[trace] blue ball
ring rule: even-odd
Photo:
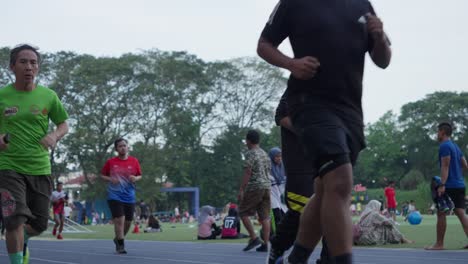
[[[417,211],[410,213],[410,215],[408,217],[408,222],[412,225],[417,225],[421,223],[422,221],[422,216],[419,211]]]

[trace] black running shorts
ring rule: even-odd
[[[135,204],[133,203],[126,203],[115,200],[108,200],[108,204],[113,218],[118,218],[122,216],[125,216],[125,221],[132,221],[133,219],[135,208]]]
[[[465,209],[465,192],[466,192],[465,188],[446,188],[446,190],[445,191],[452,200],[455,206],[455,208]]]
[[[334,112],[323,108],[317,109],[304,108],[302,112],[296,115],[293,122],[295,128],[307,159],[318,170],[316,175],[322,176],[333,169],[346,163],[355,164],[359,153],[365,147],[363,128],[358,122],[354,123],[349,121],[346,122]]]

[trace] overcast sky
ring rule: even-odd
[[[52,52],[64,50],[101,56],[118,56],[124,53],[154,48],[167,51],[184,50],[210,61],[227,59],[244,56],[256,56],[256,41],[277,0],[93,0],[25,0],[21,1],[2,1],[0,5],[3,23],[0,29],[0,47],[11,47],[19,43],[31,43],[40,47],[41,51]],[[391,66],[386,70],[377,69],[369,60],[366,67],[363,103],[366,123],[375,121],[388,110],[398,111],[403,104],[421,99],[427,94],[436,91],[468,91],[468,14],[468,0],[372,0],[374,7],[384,23],[384,27],[392,42],[393,56]],[[283,52],[292,55],[288,40],[281,45]]]

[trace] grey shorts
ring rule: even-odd
[[[31,225],[32,228],[38,232],[42,232],[47,229],[49,215],[50,197],[52,190],[52,183],[50,175],[29,175],[21,174],[11,170],[0,170],[0,190],[2,211],[5,221],[7,230],[16,228],[20,225],[25,223]]]

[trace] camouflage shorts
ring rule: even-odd
[[[270,200],[270,189],[260,189],[262,190],[257,190],[245,192],[239,206],[239,214],[241,217],[246,216],[254,216],[256,212],[260,221],[262,221],[270,218],[271,201]]]

